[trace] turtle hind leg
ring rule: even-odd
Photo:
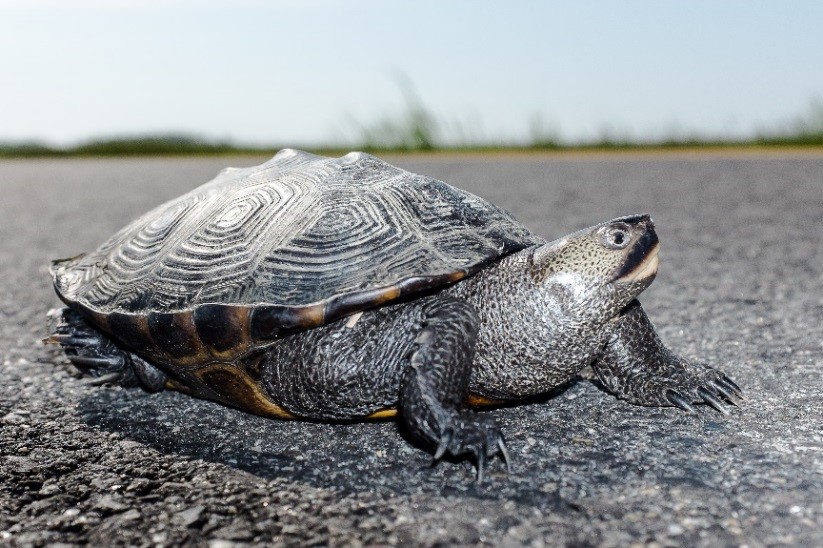
[[[401,417],[408,431],[416,438],[433,448],[435,461],[446,455],[458,456],[467,455],[475,461],[478,482],[482,481],[487,458],[499,453],[508,466],[508,456],[503,436],[495,422],[463,408],[462,403],[468,392],[472,360],[479,324],[476,312],[469,303],[456,299],[435,300],[428,308],[426,323],[415,339],[416,348],[409,357],[409,365],[402,381],[400,401]]]
[[[614,394],[635,404],[651,406],[673,406],[690,413],[695,412],[694,403],[707,404],[723,414],[728,413],[726,403],[736,405],[742,398],[742,391],[734,382],[721,372],[709,366],[691,362],[674,354],[664,346],[638,301],[633,301],[613,324],[611,338],[600,355],[592,366],[602,383]]]
[[[60,317],[46,341],[60,344],[67,357],[80,372],[92,378],[91,384],[116,384],[126,387],[140,386],[151,392],[163,390],[167,376],[162,371],[142,358],[120,346],[104,333],[87,322],[81,314],[69,308],[64,308]]]

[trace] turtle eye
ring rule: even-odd
[[[623,249],[629,244],[631,237],[629,227],[622,223],[616,223],[606,228],[603,232],[603,242],[605,246],[614,249]]]

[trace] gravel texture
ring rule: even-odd
[[[172,392],[156,393],[86,385],[55,349],[41,345],[48,310],[59,305],[48,279],[48,261],[91,249],[138,214],[209,179],[226,165],[252,165],[263,158],[139,159],[3,161],[0,165],[0,463],[0,545],[22,546],[67,543],[230,546],[239,544],[402,545],[486,544],[495,546],[624,545],[823,546],[823,154],[770,154],[436,157],[387,158],[403,167],[446,180],[504,206],[540,234],[550,238],[627,213],[651,212],[663,245],[659,277],[641,300],[665,341],[679,353],[720,367],[743,387],[747,400],[725,417],[702,405],[696,417],[671,409],[634,407],[603,392],[585,370],[578,380],[536,403],[491,411],[507,436],[515,467],[508,475],[499,461],[491,464],[486,482],[477,486],[468,462],[443,462],[431,468],[429,455],[408,444],[393,422],[332,425],[267,420]]]

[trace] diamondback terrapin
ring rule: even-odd
[[[214,180],[141,216],[91,253],[55,262],[52,271],[57,294],[68,306],[51,337],[83,372],[106,381],[156,391],[168,387],[269,417],[337,420],[399,416],[412,437],[433,450],[435,457],[469,455],[481,476],[487,457],[507,453],[501,432],[489,417],[466,408],[517,400],[552,390],[590,364],[608,390],[637,405],[674,406],[693,413],[692,403],[707,403],[721,411],[742,395],[736,384],[717,370],[678,358],[662,344],[636,298],[653,280],[658,266],[658,238],[648,215],[620,217],[549,243],[539,238],[501,209],[473,195],[434,179],[409,173],[361,152],[333,159],[285,149],[259,167],[223,170]]]

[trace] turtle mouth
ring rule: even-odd
[[[655,242],[642,259],[630,270],[621,272],[615,281],[625,283],[650,281],[657,273],[659,262],[659,250],[660,246],[658,242]]]

